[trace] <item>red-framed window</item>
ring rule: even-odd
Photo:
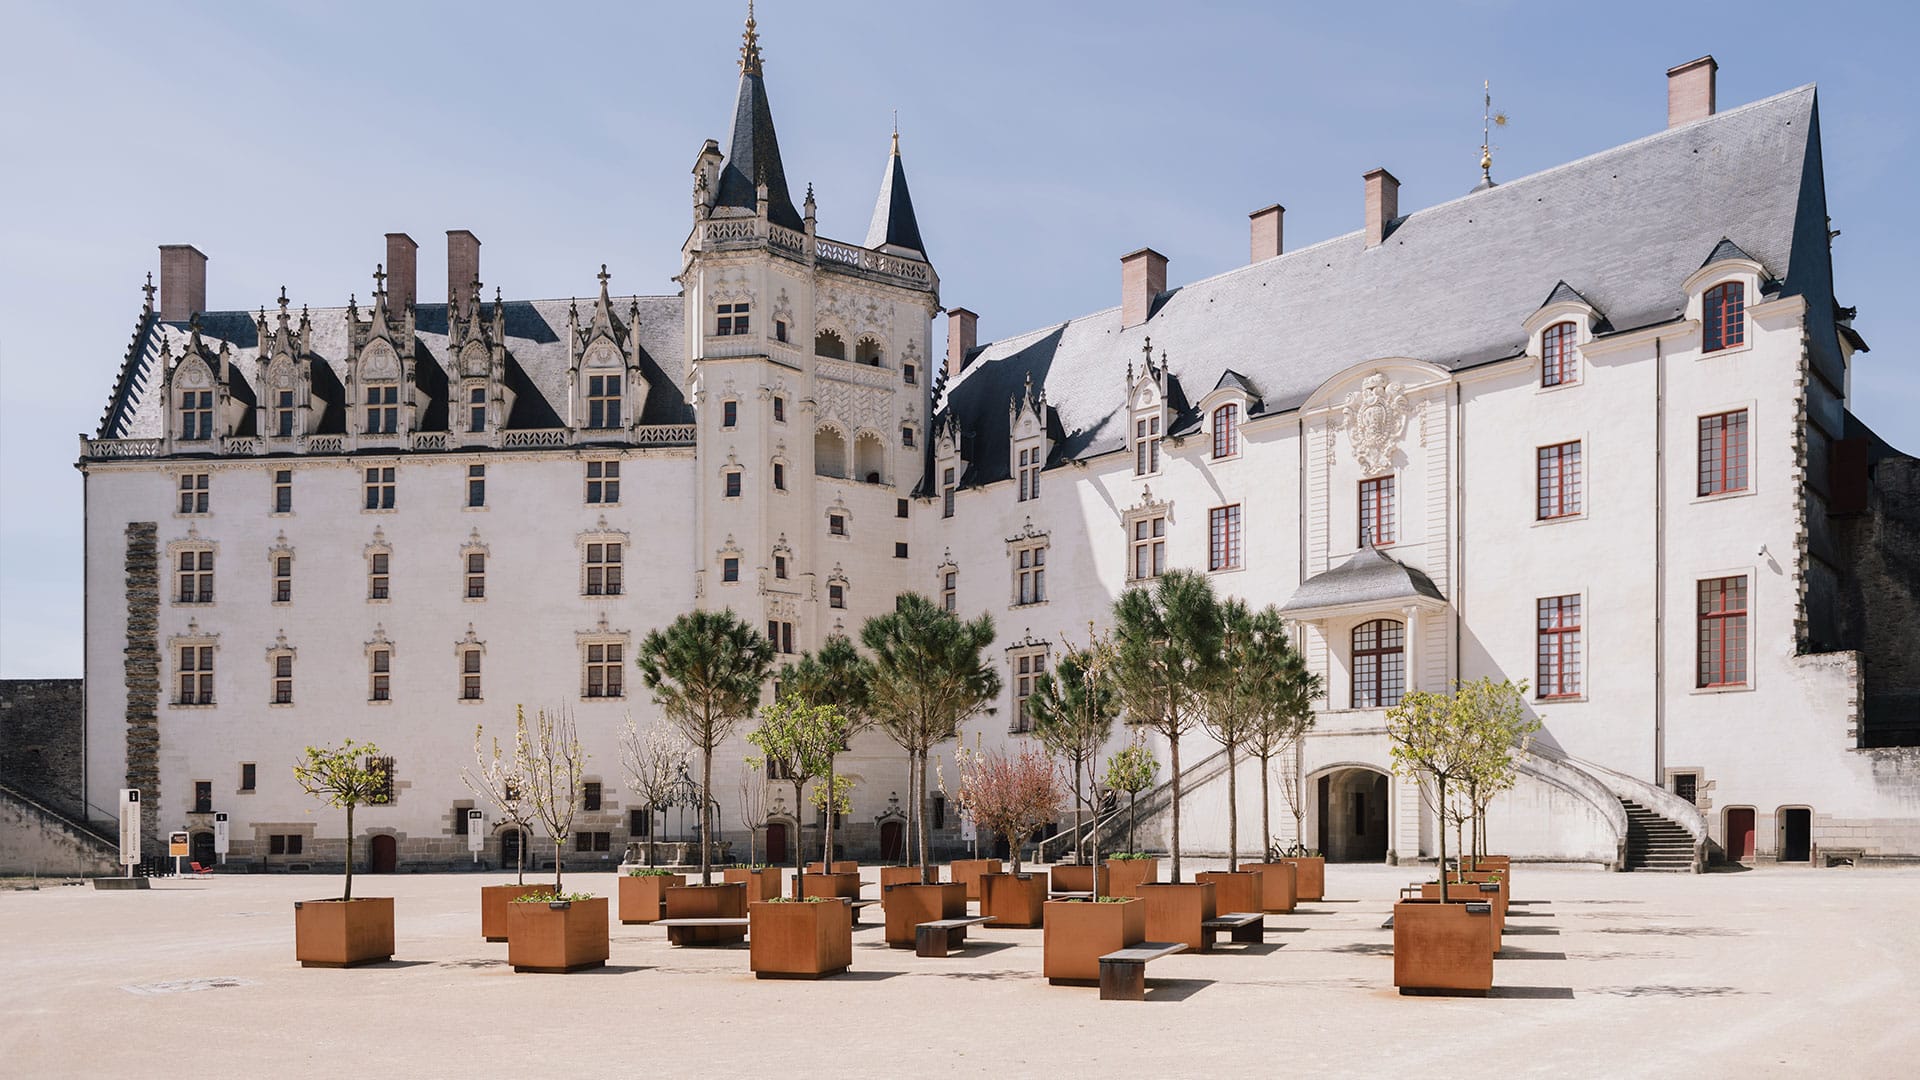
[[[1744,345],[1744,284],[1739,282],[1727,282],[1708,290],[1704,296],[1703,319],[1703,351],[1711,352]]]
[[[1575,595],[1541,598],[1537,602],[1537,668],[1536,695],[1542,699],[1577,697],[1582,691],[1582,597]]]
[[[1239,409],[1237,404],[1230,403],[1218,407],[1213,414],[1213,457],[1218,458],[1230,457],[1238,453],[1238,435]]]
[[[1374,620],[1355,627],[1352,637],[1353,683],[1351,700],[1353,708],[1385,708],[1397,705],[1403,696],[1405,683],[1404,624],[1390,620]]]
[[[1748,583],[1745,575],[1702,580],[1698,582],[1698,660],[1697,685],[1701,687],[1740,686],[1747,684],[1747,643]]]
[[[1210,521],[1210,541],[1209,570],[1214,571],[1237,569],[1242,566],[1243,555],[1241,506],[1237,504],[1211,509],[1209,513]]]
[[[1578,355],[1576,347],[1576,325],[1572,322],[1561,322],[1548,327],[1543,334],[1542,341],[1543,366],[1542,371],[1542,386],[1554,386],[1578,382]]]
[[[1361,481],[1359,485],[1359,515],[1358,534],[1360,546],[1385,546],[1394,543],[1395,512],[1394,503],[1394,477],[1386,476]]]
[[[1702,496],[1747,490],[1749,483],[1748,416],[1747,410],[1738,410],[1699,418],[1699,468],[1697,493]]]
[[[1579,441],[1538,448],[1537,454],[1537,519],[1548,520],[1578,515],[1582,509],[1582,447]]]

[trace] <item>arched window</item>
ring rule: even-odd
[[[1549,327],[1543,332],[1542,343],[1543,364],[1541,381],[1543,386],[1552,386],[1575,383],[1578,378],[1576,342],[1576,325],[1571,322],[1560,322]]]
[[[870,366],[880,366],[883,358],[882,349],[878,341],[871,337],[863,337],[856,343],[855,362]]]
[[[822,330],[817,334],[815,344],[815,355],[836,359],[845,359],[846,355],[844,341],[837,333],[831,330]]]
[[[1238,453],[1238,433],[1239,405],[1232,403],[1219,406],[1213,413],[1213,457],[1218,458],[1230,457]]]
[[[1391,620],[1373,620],[1356,627],[1352,635],[1352,708],[1386,708],[1399,704],[1405,688],[1404,624]]]
[[[814,456],[816,475],[843,479],[847,474],[847,451],[845,439],[838,430],[827,427],[816,430]]]
[[[1703,351],[1710,352],[1741,346],[1744,342],[1744,285],[1739,282],[1726,282],[1707,291],[1704,298],[1703,317]]]
[[[862,431],[856,439],[855,448],[855,479],[869,483],[883,483],[885,472],[885,451],[883,441],[871,432]]]

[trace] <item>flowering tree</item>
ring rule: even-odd
[[[462,778],[470,790],[484,797],[498,809],[502,823],[514,827],[522,838],[529,837],[533,819],[533,811],[526,797],[524,785],[526,746],[517,736],[511,756],[503,753],[499,738],[494,738],[490,754],[484,743],[484,725],[477,725],[475,737],[475,765],[462,770]],[[524,884],[524,872],[528,845],[524,841],[518,844],[517,884]]]
[[[671,797],[678,776],[688,765],[692,748],[677,727],[669,722],[658,723],[641,733],[629,717],[622,738],[622,761],[629,791],[639,798],[650,816],[656,807],[666,804]],[[648,866],[655,865],[656,833],[649,820],[648,834]]]
[[[1007,838],[1013,873],[1021,873],[1020,849],[1024,840],[1034,829],[1057,817],[1065,791],[1056,765],[1042,750],[1029,746],[1012,756],[1000,750],[970,751],[963,746],[956,755],[960,804],[975,822]]]
[[[1386,721],[1394,772],[1417,782],[1423,796],[1441,819],[1439,834],[1439,872],[1441,902],[1447,902],[1447,869],[1446,824],[1449,782],[1464,780],[1471,766],[1475,750],[1463,733],[1462,710],[1456,696],[1415,689],[1406,693],[1398,704],[1387,710]]]
[[[1052,671],[1037,675],[1027,705],[1035,737],[1051,753],[1069,766],[1078,834],[1081,829],[1080,810],[1087,809],[1092,833],[1097,833],[1097,771],[1099,751],[1111,735],[1119,707],[1109,670],[1114,656],[1111,641],[1103,636],[1095,636],[1089,623],[1089,642],[1085,649],[1067,647]],[[1084,845],[1086,836],[1076,836],[1076,850]],[[1082,798],[1084,779],[1086,796]]]
[[[516,709],[517,741],[523,746],[524,786],[533,812],[555,844],[555,898],[563,897],[562,876],[564,850],[579,803],[587,757],[579,742],[574,719],[569,709],[539,710],[530,725],[521,707]]]
[[[351,900],[354,831],[353,820],[355,807],[360,804],[383,804],[387,802],[390,782],[386,769],[375,764],[381,753],[372,743],[356,743],[349,737],[338,747],[305,747],[303,759],[293,769],[297,783],[308,794],[346,812],[346,861],[342,900]]]
[[[1136,812],[1135,804],[1139,793],[1153,786],[1160,766],[1152,751],[1137,736],[1131,744],[1109,757],[1103,783],[1110,789],[1127,792],[1129,796],[1128,819],[1128,853],[1136,853],[1135,838]]]

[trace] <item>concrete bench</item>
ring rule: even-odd
[[[1217,934],[1223,930],[1229,931],[1234,942],[1257,943],[1264,940],[1264,913],[1239,912],[1223,914],[1202,922],[1203,940],[1203,952],[1211,950]]]
[[[937,920],[915,924],[916,955],[920,957],[944,957],[963,944],[969,927],[994,921],[994,916],[972,916]]]
[[[745,929],[750,925],[747,917],[686,917],[657,920],[653,925],[667,928],[669,943],[678,946],[697,943],[692,931],[697,928],[714,928]]]
[[[1099,957],[1100,1000],[1145,1000],[1145,965],[1150,961],[1185,951],[1187,944],[1179,942],[1143,942]]]

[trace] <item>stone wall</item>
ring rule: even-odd
[[[143,843],[156,846],[160,836],[159,730],[157,716],[160,688],[160,662],[158,636],[158,616],[160,591],[156,522],[133,522],[126,526],[125,594],[127,607],[124,673],[126,693],[126,787],[141,791]]]
[[[97,838],[82,832],[47,808],[6,791],[0,791],[0,875],[74,876],[93,875],[112,875],[120,873],[116,852]]]
[[[82,680],[76,679],[0,679],[0,782],[70,815],[85,817],[82,789],[84,751],[83,738]]]
[[[1920,746],[1920,649],[1913,644],[1920,631],[1920,459],[1890,454],[1873,463],[1866,511],[1836,520],[1836,531],[1844,550],[1847,571],[1839,602],[1843,632],[1849,645],[1860,650],[1865,684],[1860,727],[1861,746]]]

